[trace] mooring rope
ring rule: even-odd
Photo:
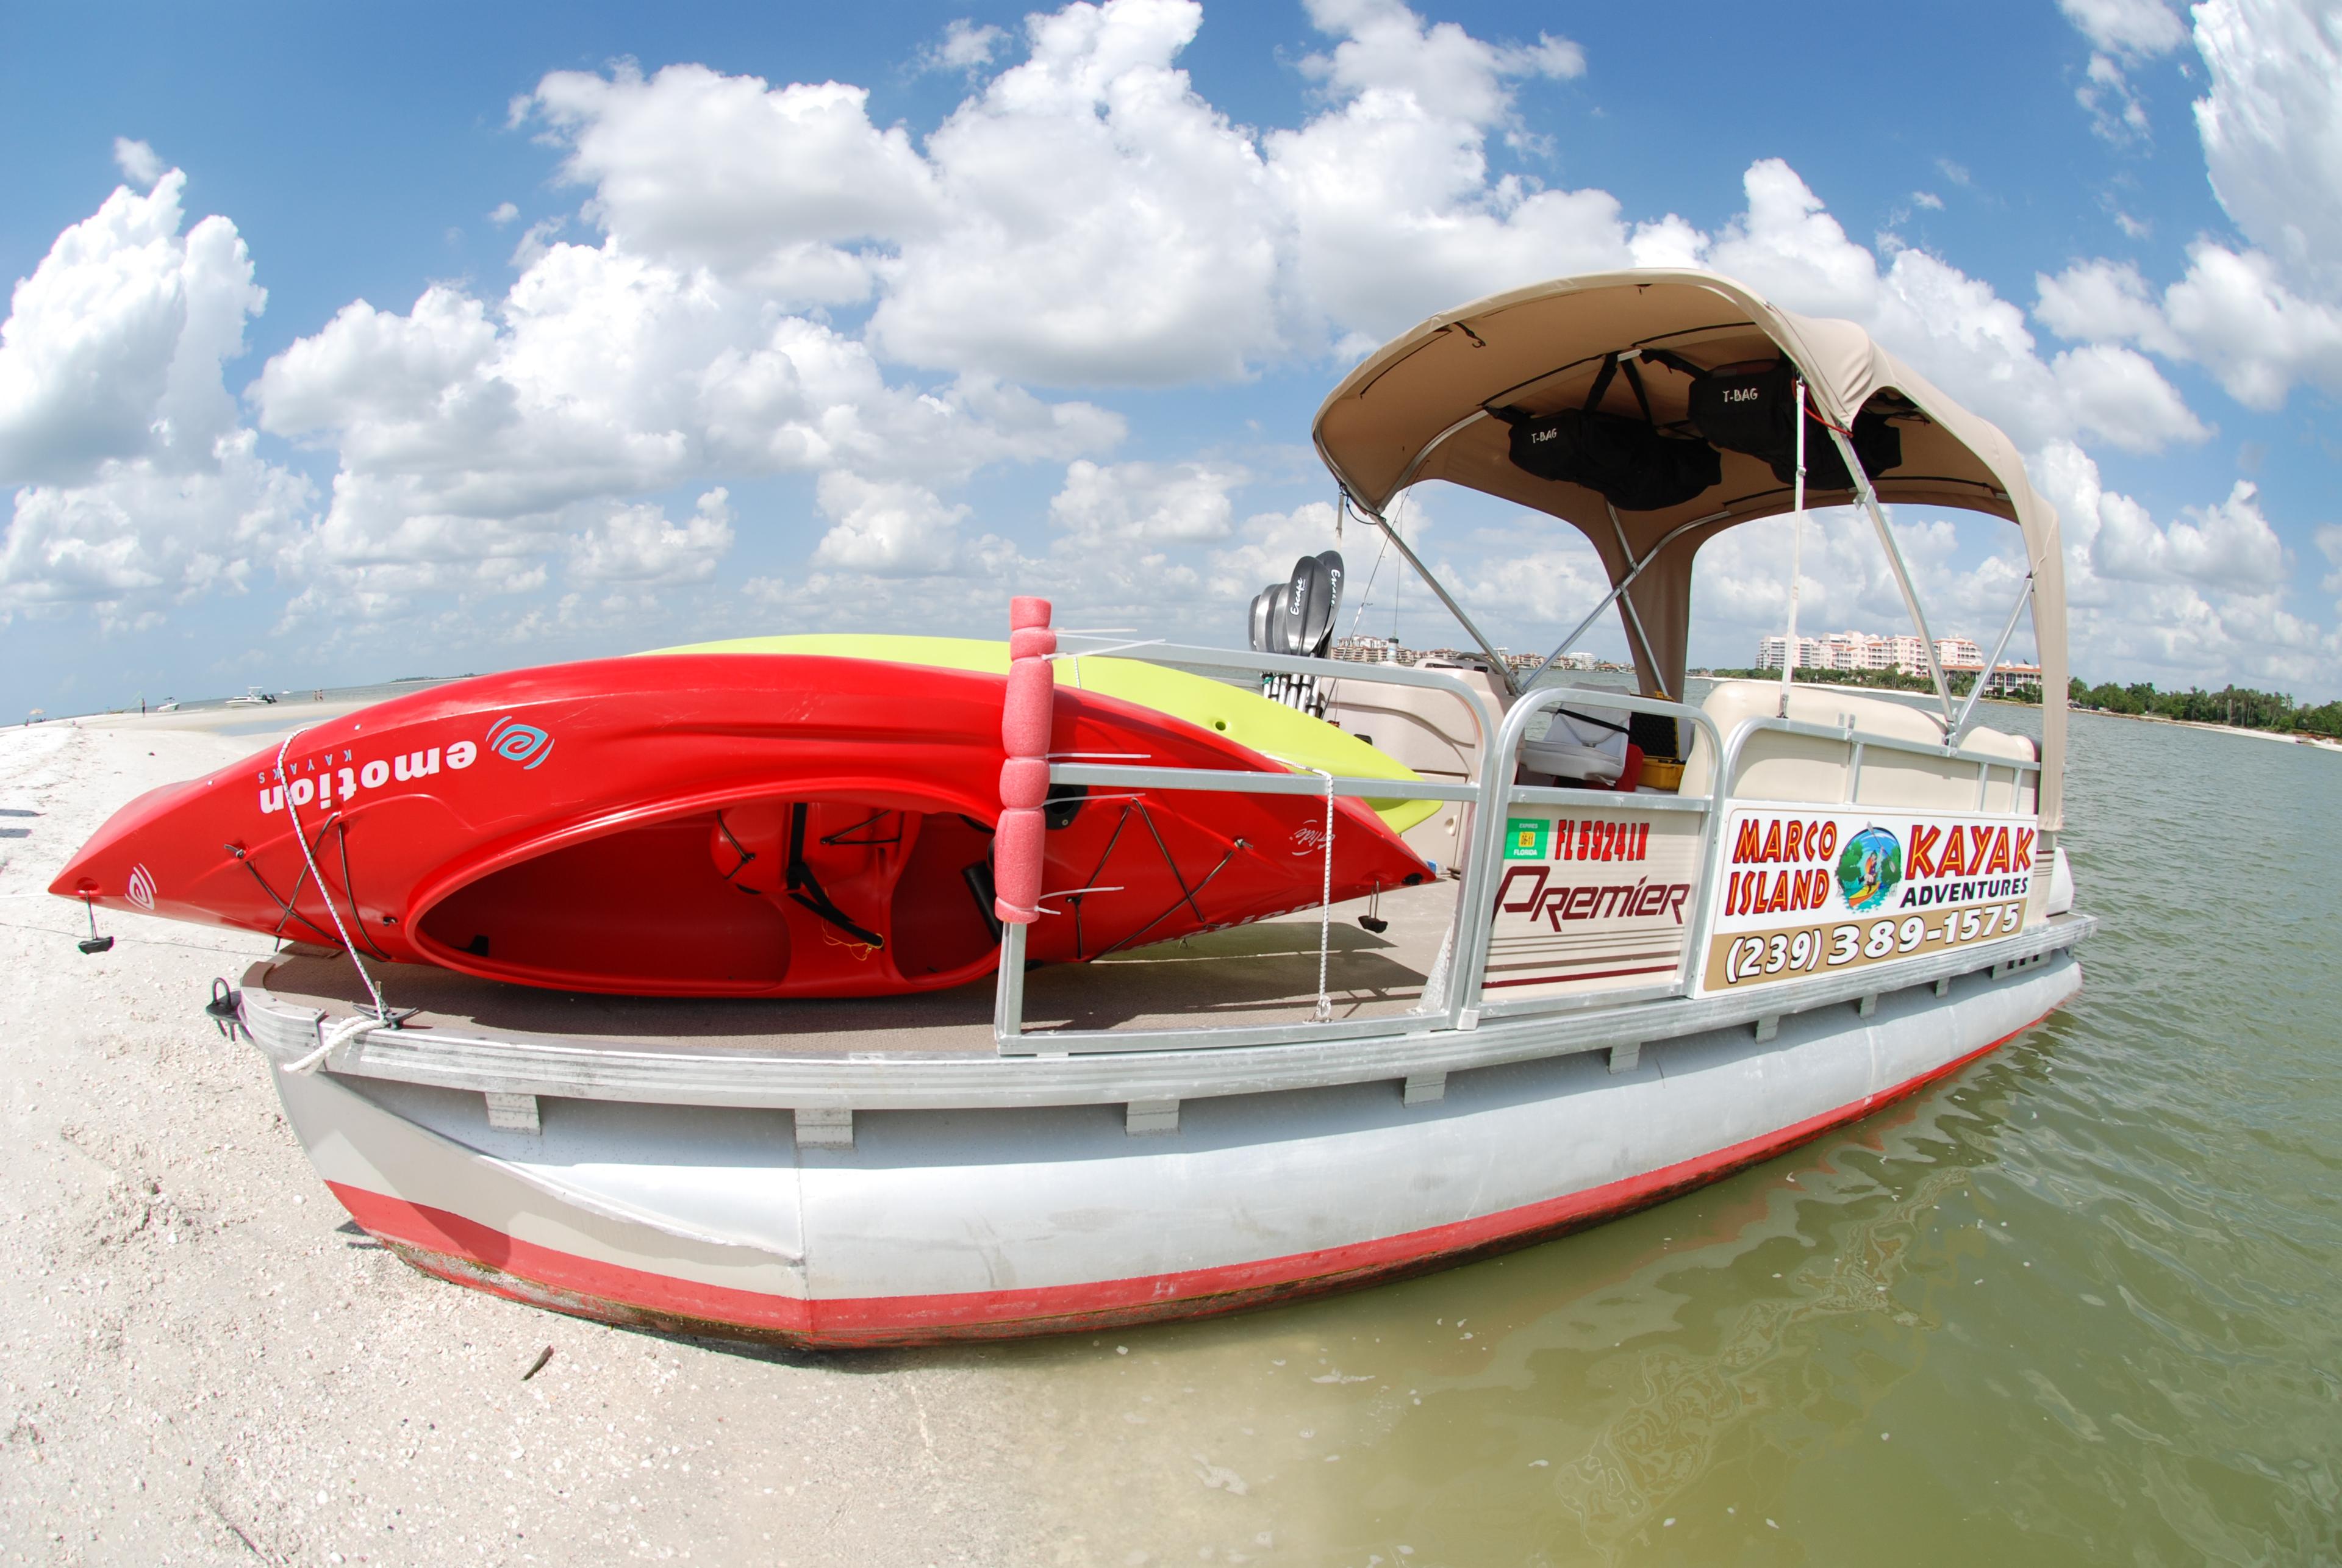
[[[285,793],[285,802],[296,843],[300,844],[309,875],[316,881],[320,894],[345,951],[373,1000],[375,1016],[369,1018],[360,1012],[325,1034],[316,1048],[285,1066],[284,1071],[297,1074],[312,1073],[343,1043],[389,1021],[389,1013],[379,989],[365,968],[315,859],[305,831],[301,826],[286,764],[290,743],[309,726],[288,732],[279,748],[276,773]]]

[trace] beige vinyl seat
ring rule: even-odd
[[[1743,744],[1726,794],[1736,799],[1890,806],[1918,810],[1972,812],[1977,810],[1978,765],[1975,761],[1877,747],[1864,749],[1857,790],[1848,794],[1854,745],[1846,739],[1758,731]],[[1941,728],[1928,713],[1911,704],[1832,689],[1792,685],[1787,716],[1798,723],[1881,736],[1941,748]],[[1720,682],[1701,705],[1727,745],[1741,724],[1778,714],[1782,689],[1775,681]],[[1987,766],[1983,812],[2028,814],[2036,810],[2035,774],[1997,764]],[[2014,764],[2037,762],[2037,745],[2028,737],[1976,727],[1963,736],[1962,750]],[[1696,730],[1679,790],[1686,796],[1706,795],[1718,761],[1704,730]]]

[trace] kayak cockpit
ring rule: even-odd
[[[961,812],[887,796],[807,801],[762,797],[575,838],[565,835],[536,854],[504,847],[490,870],[455,885],[420,912],[416,931],[425,956],[451,968],[497,981],[601,992],[716,995],[849,994],[952,987],[988,972],[997,946],[990,912],[990,827]]]

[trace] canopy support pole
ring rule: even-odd
[[[1731,516],[1728,509],[1680,524],[1662,537],[1643,558],[1631,562],[1630,570],[1618,579],[1611,590],[1522,683],[1524,689],[1531,686],[1593,626],[1603,613],[1610,607],[1676,538],[1688,531]]]
[[[1629,629],[1635,640],[1640,646],[1654,684],[1662,698],[1672,699],[1666,686],[1660,665],[1630,594],[1623,594],[1621,600]],[[1606,499],[1606,506],[1624,560],[1631,562],[1634,555],[1616,507]]]
[[[1806,385],[1801,377],[1794,382],[1795,480],[1792,514],[1793,546],[1785,644],[1777,717],[1787,718],[1793,674],[1799,659],[1797,629],[1800,591],[1802,537],[1805,520],[1807,468]]]
[[[2031,601],[2035,587],[2035,574],[2028,572],[2007,624],[1985,661],[1977,681],[1961,709],[1947,736],[1947,743],[1957,746],[1965,734],[1977,704],[1991,679],[2023,614]]]
[[[1948,742],[1954,730],[1953,702],[1930,631],[1907,563],[1847,434],[1825,420],[1824,424],[1854,481],[1857,494],[1869,515],[1887,556],[1901,594],[1919,635],[1924,655],[1944,712],[1941,722]]]
[[[1382,531],[1396,549],[1404,561],[1418,574],[1444,605],[1480,647],[1488,659],[1494,679],[1502,685],[1507,698],[1519,695],[1521,688],[1504,655],[1488,639],[1383,515],[1356,500],[1345,486],[1342,494],[1355,511]]]

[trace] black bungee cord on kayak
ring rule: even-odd
[[[1096,884],[1133,814],[1144,823],[1179,888],[1179,896],[1153,918],[1096,954],[1100,959],[1135,942],[1184,905],[1192,911],[1199,923],[1209,924],[1196,898],[1241,851],[1250,847],[1246,840],[1236,837],[1220,862],[1191,888],[1182,871],[1143,801],[1127,802],[1087,883]],[[1076,960],[1082,960],[1085,939],[1081,923],[1081,902],[1087,890],[1066,896],[1076,921]]]
[[[886,944],[884,936],[859,924],[838,907],[826,893],[804,855],[808,808],[803,802],[792,805],[786,889],[792,900],[829,924],[876,950],[884,950]]]
[[[110,951],[115,944],[115,938],[110,935],[102,935],[98,933],[95,920],[95,907],[91,895],[85,894],[84,898],[89,923],[90,935],[77,942],[77,947],[83,954],[94,955]]]

